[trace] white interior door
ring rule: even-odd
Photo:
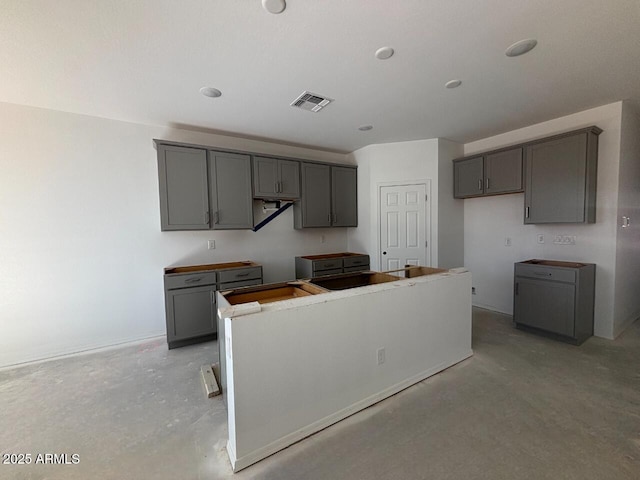
[[[414,185],[403,185],[381,186],[379,202],[380,208],[380,265],[382,271],[402,268],[406,265],[426,265],[427,259],[427,227],[426,223],[427,201],[426,184],[416,184]]]

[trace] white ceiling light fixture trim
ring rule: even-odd
[[[505,52],[505,55],[509,57],[514,57],[522,55],[532,50],[537,44],[537,40],[533,39],[525,39],[517,42],[508,47]]]
[[[201,87],[199,91],[202,95],[213,98],[217,98],[221,96],[222,92],[219,90],[213,87]]]
[[[386,46],[388,47],[383,47],[378,49],[375,53],[375,57],[380,60],[385,60],[391,57],[394,53],[394,49],[390,47]]]
[[[275,14],[279,14],[283,12],[286,8],[286,4],[285,0],[262,0],[262,5],[265,10],[270,13]]]
[[[307,91],[305,91],[297,97],[290,105],[294,107],[309,111],[316,113],[325,107],[334,100],[333,99],[320,95]]]
[[[458,79],[453,79],[445,83],[445,87],[449,89],[453,89],[459,87],[462,83],[462,81]]]
[[[369,131],[373,129],[373,125],[363,125],[359,127],[358,126],[358,130],[363,131]]]

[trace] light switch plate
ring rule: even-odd
[[[211,250],[215,249],[215,240],[209,240],[208,243],[208,249]]]

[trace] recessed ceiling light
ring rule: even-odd
[[[285,0],[262,0],[262,5],[264,9],[268,12],[273,14],[277,14],[281,13],[285,10],[286,6]]]
[[[373,129],[373,126],[371,125],[363,125],[357,128],[361,131],[368,131]]]
[[[214,98],[220,97],[223,93],[221,91],[215,88],[211,87],[203,87],[199,90],[202,95],[209,97]]]
[[[462,81],[458,79],[454,79],[445,83],[445,87],[449,89],[451,89],[459,87],[461,85]]]
[[[383,47],[378,49],[375,53],[376,58],[381,60],[385,60],[393,56],[394,52],[393,48],[389,47]]]
[[[519,56],[524,54],[532,50],[537,44],[537,40],[533,39],[524,39],[513,44],[507,48],[505,52],[506,56],[511,57]]]

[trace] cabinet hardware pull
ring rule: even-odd
[[[528,205],[526,208],[526,218],[529,218],[530,216],[530,208]]]
[[[482,190],[482,179],[479,179],[478,182],[478,189],[481,190]]]
[[[214,224],[218,224],[219,219],[219,215],[217,210],[216,212],[215,210],[213,218],[213,222]]]
[[[237,272],[236,277],[244,277],[248,276],[250,272],[246,272],[244,273],[238,273]]]
[[[337,213],[334,213],[334,220],[333,222],[334,224],[337,223]]]
[[[486,189],[488,190],[490,187],[490,180],[488,177],[486,180]]]
[[[196,283],[201,281],[204,277],[197,277],[195,278],[191,278],[185,279],[184,283]]]
[[[274,183],[274,190],[277,194],[278,190],[278,183],[276,180]]]
[[[331,223],[331,214],[328,214],[328,222]]]
[[[552,274],[548,272],[534,272],[533,271],[534,275],[541,276],[551,276]]]
[[[210,213],[211,212],[207,211],[205,213],[205,223],[208,224],[210,223]]]

